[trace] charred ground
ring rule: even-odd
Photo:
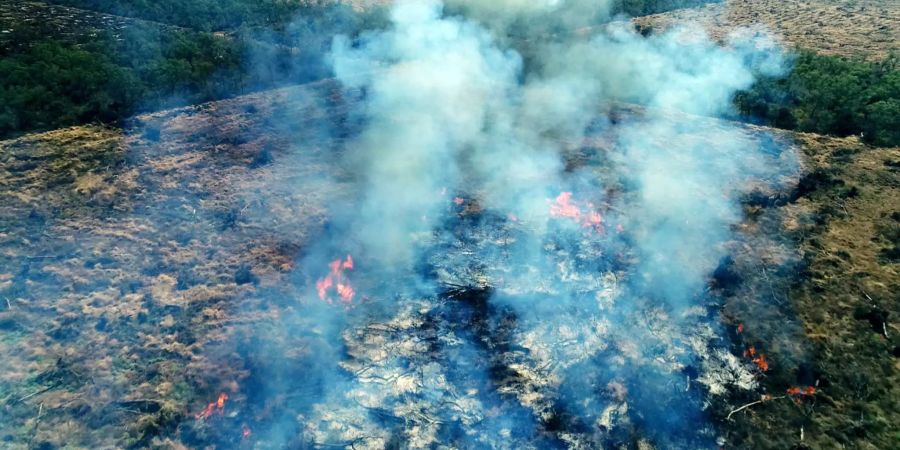
[[[138,447],[213,444],[227,447],[250,445],[241,432],[245,426],[261,438],[273,422],[297,430],[296,446],[313,445],[316,432],[300,428],[292,398],[317,390],[317,380],[304,378],[318,334],[300,336],[284,333],[279,322],[304,323],[302,309],[321,307],[301,300],[311,280],[297,280],[292,268],[319,228],[328,226],[328,199],[343,196],[340,169],[331,158],[354,131],[346,97],[331,82],[321,83],[138,117],[128,132],[98,127],[73,128],[2,142],[3,230],[2,319],[2,354],[10,369],[3,374],[5,440],[12,448],[101,445]],[[841,139],[747,127],[748,137],[765,131],[785,143],[795,142],[805,156],[804,175],[785,191],[749,191],[739,238],[710,283],[719,301],[707,307],[732,327],[733,355],[753,367],[744,354],[750,345],[769,355],[770,369],[759,374],[760,390],[720,396],[710,410],[732,446],[745,448],[826,447],[837,441],[856,448],[886,448],[895,439],[898,326],[896,241],[899,150],[870,148],[851,138]],[[493,285],[458,287],[444,274],[447,305],[420,316],[417,333],[439,338],[441,325],[465,323],[493,383],[512,396],[534,381],[510,369],[508,338],[490,323],[515,323],[515,314],[485,306],[484,295]],[[815,398],[770,400],[725,418],[736,406],[801,385],[817,385]],[[571,146],[570,165],[575,168],[603,155],[609,145],[601,138]],[[553,409],[541,427],[547,435],[528,438],[555,440],[573,430],[564,410]],[[193,417],[221,392],[229,392],[224,414],[203,421]],[[459,221],[485,221],[474,204],[460,209]],[[619,121],[641,115],[640,109],[622,105],[611,109]],[[642,433],[638,423],[632,435],[622,436],[616,445],[634,446]],[[792,241],[771,242],[765,229],[785,230]],[[266,117],[296,117],[286,129]],[[304,184],[303,194],[276,188],[292,183]],[[408,321],[386,316],[381,323],[407,326]],[[296,348],[293,354],[268,354],[266,349]],[[368,333],[389,330],[374,320]],[[610,396],[623,395],[606,379]],[[382,410],[386,423],[399,419]],[[716,120],[697,128],[715,129]],[[522,402],[499,396],[497,402]]]

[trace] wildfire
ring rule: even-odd
[[[813,386],[808,386],[804,388],[796,387],[797,386],[788,388],[786,392],[790,395],[795,396],[814,396],[818,390]]]
[[[799,406],[803,404],[803,397],[812,397],[816,394],[817,390],[815,386],[809,386],[802,388],[795,386],[787,389],[786,391],[789,396],[791,396],[795,404]]]
[[[765,354],[757,352],[756,348],[753,346],[749,346],[744,352],[744,357],[751,358],[751,360],[761,371],[765,372],[769,370],[770,366]]]
[[[572,199],[572,192],[562,192],[550,205],[550,216],[570,219],[579,224],[584,228],[590,228],[598,232],[603,232],[603,216],[597,211],[592,203],[587,203],[584,208]]]
[[[752,362],[757,365],[757,366],[761,371],[765,372],[769,370],[769,364],[766,358],[765,354],[759,354],[759,356],[753,359]]]
[[[242,439],[246,439],[245,440],[250,438],[252,434],[252,431],[250,427],[245,424],[242,427]]]
[[[208,404],[204,410],[196,414],[195,417],[198,420],[205,420],[215,413],[218,412],[219,415],[223,414],[225,404],[229,397],[226,393],[221,393],[216,401]]]
[[[352,303],[355,292],[344,272],[354,269],[353,257],[348,254],[345,260],[338,259],[333,261],[329,264],[330,273],[316,282],[316,287],[319,298],[331,304],[335,303],[328,291],[333,290],[337,295],[339,301],[345,304]]]

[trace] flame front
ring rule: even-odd
[[[221,415],[224,410],[225,404],[229,396],[225,393],[221,393],[218,398],[217,401],[209,403],[204,409],[204,410],[196,414],[195,417],[198,420],[205,420],[217,412]]]
[[[601,233],[604,231],[602,215],[597,211],[592,203],[588,203],[582,207],[577,202],[573,201],[571,192],[562,192],[550,205],[550,215],[554,217],[570,219],[585,228],[589,228]]]
[[[333,261],[329,264],[329,274],[324,277],[317,280],[316,285],[317,292],[320,299],[329,303],[333,304],[335,300],[331,294],[332,290],[337,297],[337,300],[345,304],[351,304],[355,295],[355,291],[346,275],[346,271],[353,270],[354,266],[354,262],[351,255],[347,255],[345,260],[338,259]]]

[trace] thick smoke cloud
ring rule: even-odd
[[[372,275],[387,272],[416,280],[423,296],[433,295],[450,278],[465,286],[474,284],[453,274],[454,268],[473,266],[496,290],[487,303],[517,315],[513,337],[526,351],[511,367],[535,367],[556,400],[543,393],[520,394],[518,402],[532,409],[533,417],[506,423],[497,433],[545,428],[551,409],[566,407],[574,421],[606,429],[614,415],[630,415],[653,436],[678,433],[671,446],[709,446],[712,435],[698,436],[701,401],[661,405],[655,398],[671,395],[665,389],[684,384],[683,368],[702,364],[719,332],[703,308],[704,289],[741,214],[736,195],[752,179],[770,179],[785,168],[772,167],[749,139],[727,124],[720,124],[713,141],[693,141],[689,132],[705,125],[693,116],[672,120],[673,115],[718,116],[728,112],[734,92],[751,86],[756,71],[772,74],[783,69],[782,55],[762,37],[736,38],[723,48],[696,30],[683,29],[645,38],[622,23],[610,23],[582,33],[546,33],[591,25],[608,16],[608,4],[582,1],[482,2],[429,0],[396,2],[389,29],[366,34],[357,42],[336,38],[331,57],[335,74],[347,89],[362,92],[363,129],[351,144],[344,164],[357,176],[359,200],[340,228],[359,247]],[[445,251],[436,263],[431,246],[460,237],[445,227],[456,219],[452,199],[476,203],[487,216],[505,218],[514,238],[499,236],[504,248],[476,243],[462,251]],[[342,383],[316,410],[370,408],[390,395],[363,381],[355,388]],[[600,167],[567,168],[567,157],[585,141],[595,138],[598,128],[613,144]],[[427,388],[426,399],[435,409],[460,395],[451,385],[465,377],[428,365],[441,384]],[[468,380],[480,380],[472,410],[500,403],[484,370],[473,368]],[[645,105],[638,118],[618,123],[602,114],[622,103]],[[632,411],[596,400],[597,389],[607,389],[617,399],[630,389]],[[614,262],[598,263],[605,253],[630,261],[633,277],[619,281]],[[458,344],[456,370],[483,355],[469,344]],[[440,283],[419,269],[424,261],[449,267]],[[649,311],[665,324],[663,330],[643,329],[636,316],[646,317]],[[401,362],[383,366],[387,377],[405,377]],[[580,438],[562,437],[569,445],[587,445]],[[468,417],[470,429],[490,424]],[[459,411],[450,411],[444,419],[459,422]],[[371,293],[387,297],[397,295],[395,290]],[[434,429],[429,436],[440,442],[441,433]]]
[[[336,40],[332,54],[336,76],[348,87],[365,87],[367,127],[355,145],[352,161],[356,173],[363,173],[365,198],[360,216],[359,235],[375,257],[408,262],[415,256],[410,232],[434,229],[447,202],[446,192],[476,191],[485,206],[537,219],[548,218],[546,200],[567,187],[562,177],[561,140],[580,141],[600,102],[614,100],[648,105],[653,108],[714,116],[728,111],[731,95],[753,83],[752,71],[760,65],[770,72],[779,68],[778,60],[766,59],[764,64],[747,64],[772,50],[752,45],[723,49],[702,36],[682,30],[645,39],[621,24],[608,26],[593,38],[551,44],[538,50],[539,69],[525,75],[519,54],[500,47],[491,33],[471,18],[444,15],[440,1],[399,2],[392,12],[393,29],[365,36],[361,45],[354,46],[345,38]],[[621,163],[644,183],[644,201],[661,217],[680,215],[705,224],[701,212],[733,222],[735,213],[721,217],[729,201],[715,207],[708,205],[679,210],[680,205],[721,196],[703,195],[719,191],[741,175],[738,165],[752,162],[752,149],[732,149],[716,161],[708,160],[713,151],[698,150],[666,162],[648,139],[677,139],[678,131],[659,120],[629,128],[620,126],[620,138],[629,150]],[[581,10],[583,2],[509,2],[487,5],[482,2],[461,2],[462,6],[490,16]],[[730,146],[735,139],[724,135],[720,146]],[[744,177],[763,167],[745,167]]]
[[[460,183],[460,153],[481,138],[486,122],[495,110],[503,110],[504,91],[514,87],[520,63],[516,54],[492,47],[489,33],[472,23],[461,19],[442,19],[438,2],[415,2],[399,5],[392,13],[394,28],[391,32],[369,36],[359,49],[351,49],[346,39],[337,39],[334,50],[335,74],[348,86],[365,86],[367,94],[366,113],[370,122],[360,138],[352,163],[365,178],[363,188],[366,193],[361,209],[360,238],[367,244],[372,256],[393,264],[409,264],[414,256],[409,235],[418,230],[430,230],[439,218],[440,205],[446,201],[441,192]]]

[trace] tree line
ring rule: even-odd
[[[735,105],[741,119],[786,129],[842,136],[861,135],[865,142],[878,146],[900,146],[900,60],[895,56],[882,61],[870,61],[817,54],[810,51],[803,51],[798,54],[789,73],[778,77],[760,77],[752,88],[735,96]]]
[[[660,13],[677,9],[701,6],[708,3],[717,3],[722,0],[614,0],[612,7],[615,13],[620,13],[632,16],[640,16]]]
[[[52,3],[100,12],[158,22],[189,28],[199,31],[224,31],[246,26],[273,26],[288,23],[299,11],[326,8],[330,2],[305,0],[119,0],[49,0]]]
[[[133,22],[120,34],[87,32],[76,37],[54,38],[53,31],[40,21],[24,22],[17,25],[7,40],[11,44],[0,48],[0,138],[8,138],[22,133],[92,122],[116,122],[140,112],[225,98],[247,92],[285,84],[305,82],[329,76],[330,70],[324,59],[334,35],[341,33],[355,34],[381,20],[377,13],[359,14],[346,5],[309,5],[295,12],[299,18],[291,21],[285,17],[281,29],[242,27],[227,34],[159,26],[148,22]],[[211,29],[213,21],[204,25]]]

